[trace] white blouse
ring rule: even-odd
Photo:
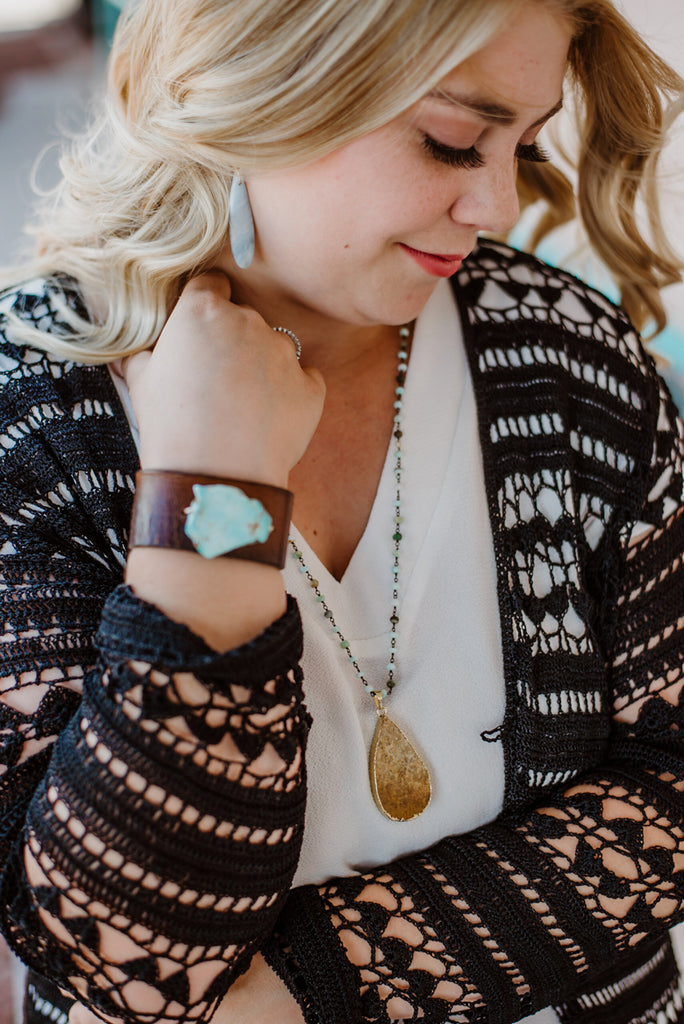
[[[409,822],[393,822],[383,816],[373,802],[368,781],[368,753],[377,718],[373,702],[358,679],[294,558],[289,559],[285,572],[286,589],[297,598],[305,626],[303,666],[306,701],[313,718],[307,756],[309,780],[304,844],[295,883],[319,882],[336,875],[346,875],[431,845],[445,835],[469,830],[496,817],[502,808],[504,777],[501,743],[484,742],[480,733],[499,727],[504,715],[504,685],[494,557],[485,492],[474,397],[453,296],[446,281],[439,286],[417,321],[407,375],[403,411],[399,619],[394,690],[386,702],[388,712],[428,762],[433,782],[433,801],[421,816]],[[389,653],[395,500],[394,445],[392,440],[366,529],[340,582],[334,580],[296,529],[296,504],[293,536],[369,683],[383,687]]]
[[[291,554],[283,571],[286,589],[297,598],[304,625],[303,669],[306,701],[313,718],[307,753],[308,791],[305,829],[300,861],[293,884],[318,883],[337,875],[346,876],[431,845],[446,835],[466,832],[497,817],[503,806],[504,769],[501,743],[482,739],[503,723],[505,696],[495,567],[472,382],[462,341],[459,315],[450,285],[440,282],[416,323],[406,382],[403,411],[399,621],[394,691],[386,701],[388,712],[421,753],[431,769],[433,801],[417,819],[396,823],[384,817],[374,804],[369,786],[368,753],[377,718],[372,698],[365,692],[296,560]],[[293,524],[291,533],[367,680],[384,687],[389,652],[395,501],[394,446],[391,442],[367,527],[340,582],[331,576]],[[137,443],[137,428],[124,380],[111,370]],[[525,1019],[532,1024],[554,1024],[558,1017],[549,1009]]]

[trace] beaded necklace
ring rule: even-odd
[[[372,796],[379,810],[393,821],[407,821],[419,815],[429,804],[432,793],[430,774],[425,761],[403,732],[389,716],[384,703],[395,687],[396,653],[399,619],[398,603],[402,510],[401,501],[402,457],[402,415],[411,328],[404,325],[400,330],[400,337],[394,407],[393,430],[395,460],[394,471],[396,485],[393,516],[392,603],[389,658],[386,667],[387,679],[384,687],[378,688],[368,682],[349,644],[342,633],[316,579],[306,564],[302,553],[291,536],[289,542],[293,556],[299,564],[300,572],[304,574],[340,647],[346,654],[358,678],[375,703],[377,722],[369,754],[369,778]]]

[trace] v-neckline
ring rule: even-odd
[[[452,431],[444,430],[443,415],[457,415],[457,409],[444,410],[444,405],[453,399],[455,386],[460,388],[468,368],[463,348],[454,338],[454,322],[460,322],[459,311],[447,282],[437,288],[417,319],[403,398],[404,434],[402,441],[402,459],[407,487],[402,491],[402,504],[406,513],[402,531],[400,574],[400,606],[441,492],[451,451]],[[389,611],[391,592],[391,570],[394,545],[392,538],[395,492],[394,472],[395,460],[394,441],[390,439],[368,520],[342,576],[338,580],[327,568],[293,522],[291,534],[313,576],[319,581],[321,591],[330,605],[347,639],[363,639],[383,634],[389,629]],[[443,359],[439,356],[445,343],[455,348],[453,372],[442,373]],[[440,361],[440,374],[428,377],[433,372],[436,359]],[[434,384],[444,389],[443,395],[434,395]]]

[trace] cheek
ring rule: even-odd
[[[334,237],[344,226],[344,203],[330,186],[324,187],[318,182],[289,175],[278,183],[256,182],[250,186],[250,199],[259,242],[264,250],[297,253],[300,258],[304,249],[318,247],[327,239]]]
[[[310,270],[322,269],[319,264],[334,260],[347,260],[377,246],[377,240],[385,234],[381,211],[362,194],[346,194],[344,190],[321,190],[313,187],[292,191],[287,189],[277,196],[256,194],[252,205],[259,246],[263,259],[305,265]]]
[[[376,255],[411,233],[431,227],[449,205],[447,175],[431,167],[418,145],[408,150],[406,138],[376,139],[370,137],[352,144],[309,166],[256,179],[248,185],[260,245],[266,258],[271,253],[281,258],[304,260],[322,255],[347,261]],[[454,171],[448,172],[452,182]]]
[[[284,237],[295,232],[301,219],[304,204],[297,192],[286,188],[277,190],[252,183],[249,187],[249,194],[254,220],[261,241],[272,240],[282,234]]]

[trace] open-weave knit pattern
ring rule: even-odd
[[[594,1005],[572,1002],[584,989],[612,987],[603,1021],[633,1020],[636,989],[651,987],[641,1019],[654,1021],[665,1006],[656,1002],[673,982],[673,964],[648,936],[680,919],[684,905],[684,777],[680,700],[684,671],[684,579],[683,434],[671,401],[659,386],[627,322],[608,302],[568,276],[489,244],[463,269],[457,289],[475,387],[497,565],[508,705],[500,733],[506,756],[506,812],[497,822],[374,871],[291,895],[267,949],[268,959],[291,984],[306,991],[308,1018],[322,1022],[424,1016],[425,1021],[512,1021],[551,1002],[562,1003],[566,1019]],[[600,978],[621,953],[633,984],[622,988]],[[671,1017],[681,1010],[681,995],[672,987],[666,1000]]]
[[[107,369],[68,363],[6,343],[0,350],[0,517],[4,624],[0,730],[4,767],[0,788],[4,928],[15,949],[35,970],[107,1012],[131,1022],[203,1020],[258,947],[297,995],[309,1020],[327,1024],[406,1018],[505,1024],[552,1002],[567,1022],[623,1024],[681,1018],[682,1002],[666,929],[684,917],[684,796],[680,696],[684,675],[684,438],[675,411],[626,319],[605,300],[571,277],[490,242],[467,261],[456,286],[477,400],[498,578],[506,686],[506,714],[500,730],[483,738],[503,745],[506,769],[505,811],[498,821],[361,875],[288,891],[295,867],[304,815],[303,753],[309,720],[302,705],[299,619],[295,606],[252,644],[221,656],[120,586],[137,457]],[[4,300],[48,330],[59,330],[59,299],[38,283]],[[35,882],[25,881],[24,844]]]

